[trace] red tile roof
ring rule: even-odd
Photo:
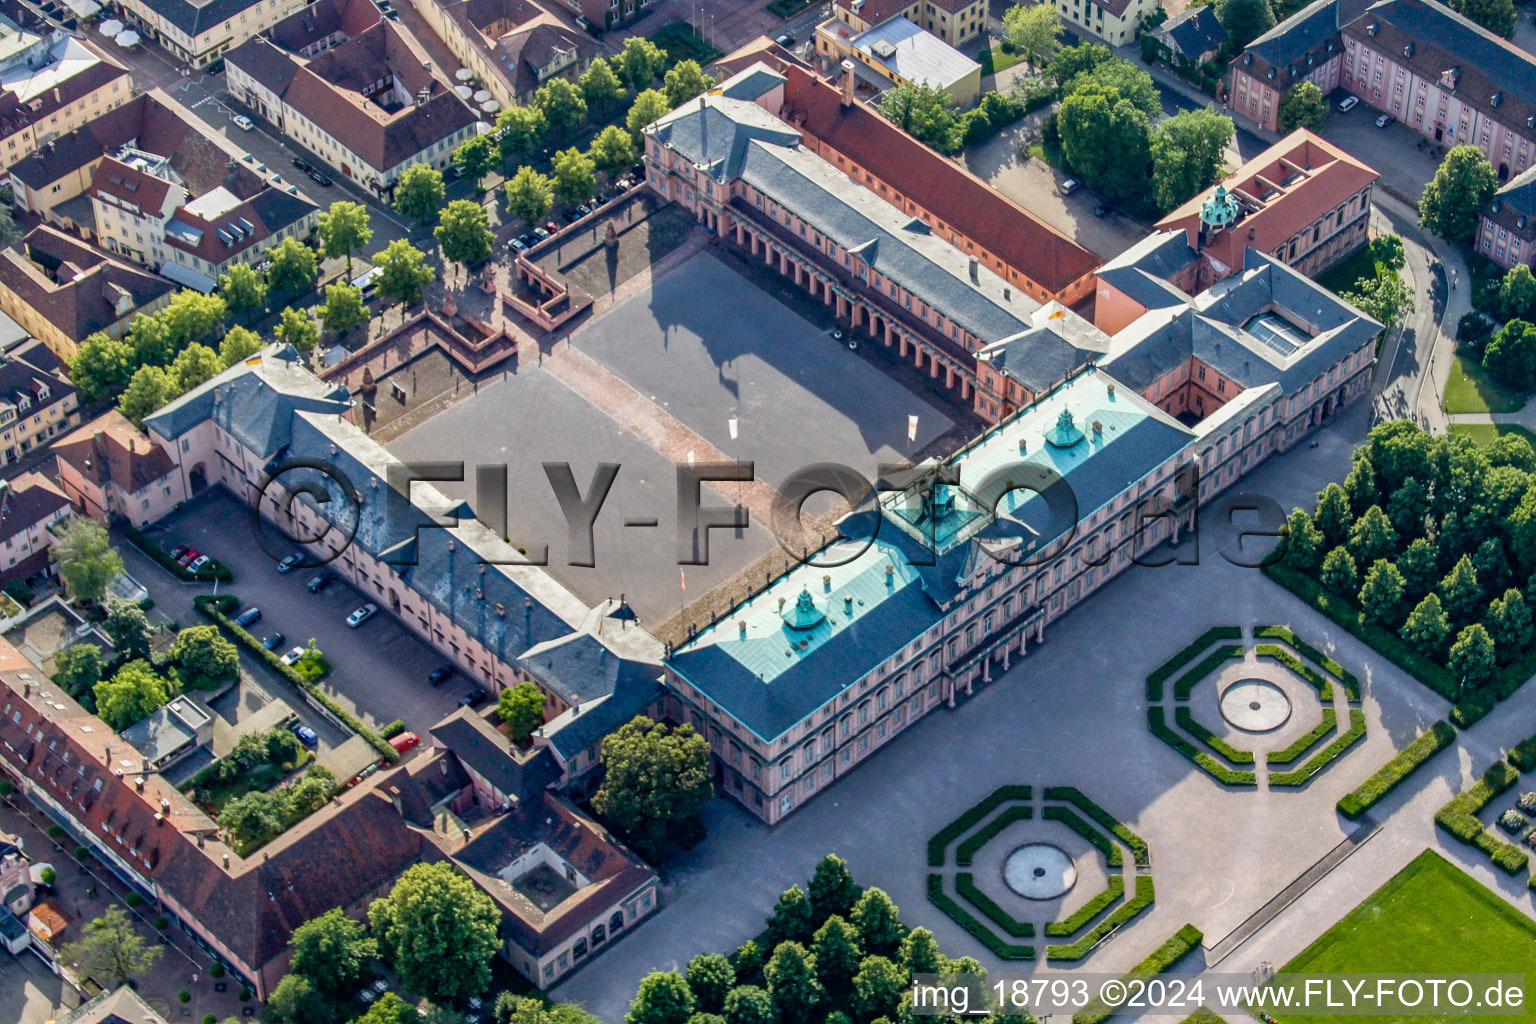
[[[164,451],[114,409],[53,442],[52,449],[58,458],[68,463],[86,479],[103,488],[110,482],[129,496],[172,472],[174,465]]]

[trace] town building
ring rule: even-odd
[[[1536,253],[1536,166],[1523,172],[1500,188],[1480,213],[1475,245],[1478,252],[1506,268],[1522,263],[1531,264]]]
[[[1316,276],[1367,242],[1372,191],[1378,175],[1374,169],[1306,129],[1298,129],[1212,187],[1189,200],[1157,222],[1158,231],[1182,230],[1190,248],[1201,254],[1209,269],[1195,284],[1200,288],[1241,268],[1247,247],[1269,253],[1308,276]]]
[[[119,516],[139,528],[169,513],[189,496],[183,475],[162,449],[154,445],[114,408],[55,441],[52,448],[56,458],[56,477],[62,490],[78,510],[106,524]]]
[[[894,18],[902,18],[920,27],[951,47],[958,48],[968,43],[985,29],[987,6],[983,0],[846,0],[835,0],[832,13],[834,19],[849,27],[855,34],[864,33]]]
[[[594,27],[611,29],[628,23],[654,10],[657,0],[558,0],[563,6]],[[436,2],[436,0],[419,0],[419,2]]]
[[[126,984],[114,990],[104,990],[75,1009],[65,1012],[54,1024],[166,1024],[165,1020],[150,1007]]]
[[[1063,20],[1082,28],[1111,46],[1121,46],[1133,43],[1143,20],[1159,9],[1158,0],[1054,0],[1056,8]]]
[[[1280,99],[1300,81],[1313,81],[1325,94],[1339,87],[1436,143],[1476,145],[1489,157],[1501,183],[1519,175],[1536,161],[1536,58],[1434,0],[1318,0],[1256,39],[1232,62],[1229,102],[1233,111],[1276,131]]]
[[[147,763],[151,771],[162,772],[201,746],[208,744],[212,738],[212,715],[186,695],[174,699],[122,731],[121,736]]]
[[[967,107],[975,103],[980,94],[980,64],[906,18],[898,15],[861,32],[838,18],[829,19],[815,28],[816,52],[831,64],[839,65],[845,60],[853,60],[855,72],[877,91],[908,83],[921,83],[942,91],[959,107]]]
[[[119,340],[126,334],[133,316],[158,310],[168,303],[176,287],[165,279],[86,244],[46,224],[33,229],[22,239],[19,249],[0,250],[0,309],[45,345],[60,360],[72,359],[85,339],[98,332]]]
[[[1163,59],[1191,73],[1216,58],[1229,36],[1216,15],[1213,3],[1187,7],[1147,34],[1156,44]]]
[[[172,55],[192,68],[204,68],[253,36],[273,26],[305,6],[306,0],[117,0],[116,7],[127,23],[161,45]]]
[[[372,7],[372,23],[350,35],[346,31],[369,19],[349,12],[346,17],[327,18],[301,11],[266,33],[250,39],[227,54],[227,84],[232,95],[346,177],[381,197],[389,194],[406,168],[419,163],[446,170],[458,145],[479,131],[477,115],[444,76],[452,69],[436,68],[421,43],[397,22],[385,19]]]
[[[542,84],[557,77],[575,80],[588,69],[601,48],[589,35],[573,30],[553,14],[529,0],[415,0],[415,9],[445,44],[462,67],[473,73],[469,87],[486,90],[501,107],[527,103]],[[604,14],[617,13],[617,8],[606,8]],[[494,120],[494,111],[487,114],[486,120]],[[635,0],[626,0],[627,5],[633,9]]]
[[[0,481],[0,585],[25,581],[52,571],[51,549],[55,538],[53,528],[72,516],[73,511],[69,500],[59,487],[39,472],[31,471],[17,476],[8,481]]]
[[[0,140],[0,167],[9,167],[48,143],[130,100],[134,92],[127,69],[97,51],[90,43],[73,36],[32,7],[14,0],[0,1]]]
[[[70,382],[61,361],[40,341],[31,340],[0,352],[0,466],[13,464],[37,449],[43,447],[80,422],[78,391]]]

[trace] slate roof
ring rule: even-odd
[[[1165,230],[1149,235],[1097,270],[1097,277],[1147,309],[1181,308],[1188,300],[1188,296],[1168,282],[1198,257],[1190,247],[1183,231]]]
[[[1228,39],[1228,33],[1216,17],[1214,5],[1207,4],[1199,6],[1186,8],[1149,33],[1188,61],[1197,61],[1203,54],[1218,49]]]
[[[630,677],[655,679],[660,676],[660,666],[621,658],[612,652],[594,635],[582,632],[547,641],[532,648],[519,657],[518,665],[542,685],[557,695],[567,704],[591,700],[612,693],[622,678]]]
[[[1079,316],[1053,303],[1035,315],[1035,325],[1021,333],[994,343],[978,351],[977,358],[1037,394],[1066,379],[1070,373],[1104,352],[1108,346],[1107,335]]]
[[[1502,186],[1482,212],[1483,216],[1523,239],[1530,240],[1536,237],[1536,167],[1531,167]]]
[[[0,539],[15,537],[36,525],[49,519],[71,503],[54,482],[38,472],[32,471],[15,476],[0,491]]]
[[[542,81],[537,70],[550,65],[558,51],[575,50],[575,67],[586,61],[601,50],[596,41],[584,33],[575,32],[561,24],[539,21],[503,35],[495,41],[496,66],[502,71],[515,96],[523,96],[536,90]]]
[[[506,736],[491,725],[484,716],[468,708],[459,708],[455,713],[430,728],[433,739],[456,756],[464,765],[502,794],[524,805],[534,800],[542,791],[559,778],[560,772],[546,748],[517,751]]]
[[[212,30],[221,24],[256,6],[259,0],[205,0],[201,4],[190,0],[144,0],[146,6],[191,38]]]
[[[105,332],[134,311],[154,304],[173,290],[173,285],[156,274],[93,247],[50,226],[42,224],[24,236],[19,250],[0,251],[0,284],[10,290],[18,301],[25,303],[77,344],[96,332]]]
[[[64,374],[56,356],[39,341],[35,340],[0,354],[0,400],[18,406],[24,397],[31,407],[24,413],[18,411],[18,418],[35,416],[75,394],[76,390]],[[48,398],[41,397],[43,388],[48,389]]]

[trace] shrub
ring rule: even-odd
[[[1068,937],[1086,925],[1095,917],[1121,898],[1124,892],[1124,881],[1122,875],[1114,875],[1109,878],[1107,887],[1088,901],[1076,911],[1063,920],[1047,923],[1044,928],[1045,935],[1051,937]]]
[[[1490,766],[1474,786],[1454,797],[1436,812],[1435,824],[1462,843],[1472,846],[1489,856],[1497,866],[1508,874],[1516,874],[1525,869],[1528,863],[1528,855],[1517,846],[1500,840],[1485,829],[1476,816],[1492,799],[1515,784],[1519,777],[1519,770],[1501,760]]]
[[[184,989],[178,992],[178,1001],[182,1004],[188,1004],[191,1000],[191,993]]]
[[[1187,924],[1134,967],[1125,977],[1145,979],[1169,971],[1203,943],[1203,933],[1193,925]],[[1071,1017],[1072,1024],[1101,1024],[1115,1014],[1117,1010],[1096,1001]]]
[[[1029,800],[1033,794],[1030,786],[1006,785],[1000,787],[982,800],[968,809],[933,836],[928,842],[928,861],[930,866],[941,866],[944,862],[944,854],[950,843],[978,823],[999,806],[1012,800]]]
[[[225,976],[226,971],[224,966],[220,961],[216,961],[211,964],[208,972],[210,977],[214,979],[219,979]]]
[[[168,917],[164,915],[159,915],[153,920],[153,925],[156,930],[163,930],[169,926],[170,922]]]
[[[1527,792],[1522,795],[1517,802],[1517,805],[1520,810],[1529,814],[1536,813],[1536,792]]]
[[[1497,821],[1500,828],[1509,833],[1519,835],[1529,824],[1529,819],[1517,809],[1508,809],[1501,814]]]
[[[961,866],[969,866],[976,851],[1014,822],[1032,818],[1033,812],[1029,805],[1015,805],[1007,808],[985,826],[959,844],[956,850],[956,863]]]
[[[91,853],[90,848],[82,844],[76,846],[73,852],[74,858],[79,861],[84,861]]]
[[[142,905],[145,901],[144,897],[135,891],[130,891],[124,899],[125,904],[131,909],[135,909]]]
[[[1253,764],[1255,759],[1252,752],[1234,748],[1223,739],[1197,721],[1187,705],[1178,705],[1175,711],[1176,723],[1197,740],[1204,743],[1220,755],[1235,764]]]
[[[1497,701],[1496,695],[1488,689],[1479,689],[1471,693],[1453,706],[1450,716],[1451,721],[1459,728],[1467,729],[1491,712]]]
[[[237,999],[241,1002],[248,1002],[252,997],[252,991],[246,987],[242,987],[237,994]]]
[[[217,1018],[215,1014],[209,1013],[204,1015],[203,1020],[203,1024],[217,1024]]]
[[[1522,771],[1529,771],[1536,767],[1536,736],[1532,736],[1521,741],[1510,750],[1508,756],[1508,761]]]
[[[1123,862],[1123,856],[1119,847],[1100,831],[1092,826],[1066,807],[1058,805],[1051,805],[1043,808],[1042,819],[1058,821],[1066,825],[1096,847],[1105,855],[1109,868],[1119,868]]]
[[[1182,667],[1190,662],[1212,644],[1221,639],[1240,639],[1241,629],[1235,626],[1217,626],[1209,630],[1162,664],[1146,678],[1146,692],[1148,700],[1157,701],[1163,698],[1163,684]]]
[[[1441,719],[1395,755],[1358,787],[1340,800],[1336,808],[1347,819],[1356,820],[1388,794],[1414,771],[1455,740],[1456,730],[1448,723]]]
[[[1174,687],[1174,695],[1177,700],[1187,700],[1195,684],[1208,675],[1226,661],[1241,658],[1245,649],[1239,645],[1225,645],[1217,648],[1175,682]]]
[[[56,824],[49,824],[45,831],[47,836],[53,839],[59,839],[64,833],[64,829],[60,826]]]
[[[1152,877],[1148,875],[1137,875],[1135,885],[1135,894],[1074,943],[1063,945],[1052,945],[1047,948],[1047,959],[1054,961],[1069,961],[1078,960],[1087,955],[1097,944],[1123,924],[1135,917],[1154,902],[1154,887]]]
[[[1336,726],[1336,713],[1332,707],[1324,707],[1321,722],[1307,733],[1299,737],[1285,748],[1266,754],[1265,762],[1268,766],[1291,764],[1324,737],[1333,732]]]
[[[1281,640],[1340,681],[1344,685],[1347,698],[1352,701],[1360,700],[1359,680],[1334,660],[1284,626],[1270,626],[1257,629],[1254,635]]]
[[[406,726],[402,719],[396,719],[383,727],[378,731],[381,738],[388,740],[398,735],[406,730]]]
[[[1321,751],[1298,768],[1290,771],[1270,774],[1269,781],[1270,787],[1288,787],[1301,786],[1311,777],[1365,736],[1366,732],[1366,721],[1364,713],[1359,709],[1350,709],[1350,728],[1331,742]]]
[[[942,890],[942,877],[936,874],[929,874],[927,880],[927,896],[931,902],[996,955],[1004,959],[1015,960],[1033,960],[1035,955],[1034,947],[1009,944],[985,926]]]
[[[1256,654],[1262,658],[1269,658],[1278,662],[1295,674],[1299,676],[1318,691],[1319,697],[1324,703],[1331,702],[1333,698],[1332,685],[1327,679],[1280,646],[1272,644],[1261,644],[1256,647]]]
[[[1164,708],[1157,706],[1147,708],[1149,728],[1152,732],[1179,753],[1208,773],[1219,782],[1228,785],[1241,786],[1257,784],[1257,777],[1254,771],[1234,770],[1221,764],[1208,754],[1199,750],[1187,739],[1167,726],[1164,717]]]
[[[966,872],[956,873],[955,880],[957,893],[1010,935],[1025,938],[1031,937],[1036,933],[1032,923],[1018,921],[983,892],[975,886],[972,874]]]
[[[1073,804],[1109,830],[1132,850],[1135,864],[1139,866],[1147,866],[1150,862],[1148,847],[1145,841],[1098,804],[1073,787],[1049,787],[1044,794],[1048,799],[1059,799]]]

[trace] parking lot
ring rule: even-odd
[[[400,717],[411,731],[421,734],[455,708],[458,700],[475,686],[460,673],[438,688],[429,687],[425,677],[446,660],[383,609],[355,630],[345,624],[346,617],[368,599],[339,578],[317,595],[305,588],[314,571],[299,569],[283,575],[253,537],[246,508],[217,487],[161,521],[152,531],[167,547],[187,543],[225,563],[234,573],[235,583],[220,586],[220,592],[239,596],[242,609],[253,605],[261,609],[262,618],[248,629],[260,638],[279,630],[286,635],[283,648],[305,645],[312,637],[334,669],[319,687],[376,728]],[[211,592],[212,586],[183,586],[153,564],[137,573],[164,612],[185,626],[202,621],[191,605],[195,594]],[[307,725],[322,719],[286,684],[253,658],[245,657],[263,688],[296,706]],[[328,724],[320,735],[340,740],[341,732]]]
[[[1432,179],[1439,163],[1432,145],[1416,130],[1396,121],[1385,128],[1377,128],[1374,122],[1381,112],[1362,102],[1348,112],[1340,113],[1337,105],[1348,93],[1336,89],[1329,97],[1329,113],[1321,134],[1324,138],[1348,152],[1361,158],[1381,175],[1380,184],[1388,191],[1407,201],[1416,203],[1422,194],[1424,186]],[[1449,141],[1441,145],[1448,150],[1453,143]],[[1420,141],[1425,141],[1424,148],[1419,148]]]

